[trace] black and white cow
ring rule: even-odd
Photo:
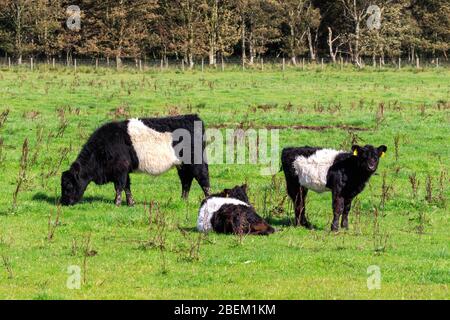
[[[269,225],[266,221],[257,214],[254,208],[250,205],[247,194],[247,185],[237,186],[232,189],[226,189],[222,192],[211,196],[205,199],[201,204],[199,211],[197,227],[198,231],[206,233],[212,231],[219,233],[232,234],[268,235],[274,233],[275,229]]]
[[[70,169],[62,174],[61,184],[62,190],[61,204],[66,205],[74,205],[80,201],[88,185],[93,182],[99,185],[114,183],[116,192],[115,204],[119,206],[122,201],[122,192],[125,191],[128,206],[134,205],[131,189],[130,173],[137,171],[147,173],[151,175],[160,175],[176,165],[182,186],[182,196],[187,199],[194,177],[198,182],[207,196],[210,188],[208,166],[203,156],[205,147],[203,121],[196,115],[176,116],[178,117],[134,119],[125,121],[108,123],[97,129],[84,146],[75,162],[71,165]],[[189,161],[189,157],[183,157],[185,164],[181,161],[175,151],[174,146],[183,141],[174,141],[173,132],[182,129],[191,134],[191,149],[192,154]],[[194,146],[195,141],[200,141],[201,147],[201,161],[195,161],[193,151],[197,150]],[[200,133],[195,130],[197,124],[201,125]],[[200,140],[194,138],[194,135],[200,135]]]
[[[285,174],[288,194],[294,203],[296,219],[294,223],[311,229],[311,225],[306,218],[305,209],[305,200],[309,189],[319,193],[332,191],[332,204],[334,216],[331,229],[336,232],[339,228],[339,219],[342,215],[341,228],[348,228],[348,217],[352,201],[364,188],[369,179],[377,170],[380,158],[386,153],[387,147],[383,145],[377,148],[369,145],[362,147],[356,145],[352,147],[352,152],[339,151],[327,149],[308,147],[284,149],[282,153],[282,167]]]

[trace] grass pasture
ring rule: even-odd
[[[449,148],[450,124],[449,69],[411,70],[320,70],[212,71],[120,72],[104,69],[80,68],[76,71],[67,69],[0,70],[0,179],[3,189],[0,195],[0,299],[9,299],[375,299],[448,299],[450,279]],[[293,212],[291,203],[285,199],[284,175],[261,176],[259,165],[215,165],[210,167],[212,192],[248,182],[251,202],[280,231],[269,237],[241,237],[210,234],[203,238],[195,232],[198,207],[202,194],[195,181],[188,204],[180,199],[181,187],[175,169],[160,177],[132,175],[134,197],[138,203],[134,208],[113,206],[113,186],[89,186],[82,204],[59,211],[54,204],[59,193],[60,173],[67,169],[92,131],[107,120],[159,115],[198,113],[209,127],[280,128],[280,147],[310,145],[349,148],[353,141],[377,145],[386,144],[390,150],[350,214],[350,230],[334,234],[329,232],[331,220],[331,195],[310,193],[307,204],[308,217],[318,229],[311,231],[292,227]],[[380,290],[367,290],[368,266],[379,266],[382,278]],[[70,265],[81,269],[81,290],[70,290],[67,286]],[[26,162],[21,160],[25,138],[28,142]],[[16,205],[13,199],[17,189]]]

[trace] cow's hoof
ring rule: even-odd
[[[134,200],[128,200],[127,203],[128,207],[134,207],[136,203],[135,202]]]

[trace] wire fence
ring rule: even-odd
[[[258,70],[262,71],[267,70],[284,70],[288,69],[311,70],[324,70],[328,68],[341,69],[352,67],[364,69],[364,68],[379,69],[393,69],[412,68],[416,69],[435,68],[448,68],[449,64],[448,60],[440,58],[428,59],[423,59],[417,58],[413,59],[401,58],[394,59],[368,58],[360,59],[358,65],[347,58],[337,57],[334,61],[328,57],[314,59],[306,58],[297,58],[295,62],[291,59],[276,57],[263,58],[259,57],[252,60],[246,59],[244,64],[240,58],[234,57],[221,60],[210,64],[210,60],[203,58],[195,59],[192,65],[188,64],[184,59],[138,59],[124,58],[118,63],[115,59],[103,58],[76,58],[66,59],[56,58],[42,59],[30,58],[24,59],[20,62],[16,59],[9,57],[0,58],[0,66],[3,70],[19,68],[35,70],[57,68],[68,68],[76,70],[105,68],[112,69],[124,69],[144,72],[149,71],[180,70],[178,71],[195,70],[207,71],[212,70],[220,71],[231,70]]]

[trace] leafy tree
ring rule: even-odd
[[[14,55],[17,59],[18,64],[22,64],[23,55],[32,52],[34,45],[32,37],[32,30],[33,0],[0,0],[0,8],[3,8],[0,12],[0,20],[2,21],[3,31],[3,39],[8,39],[12,42],[5,48],[11,48]]]

